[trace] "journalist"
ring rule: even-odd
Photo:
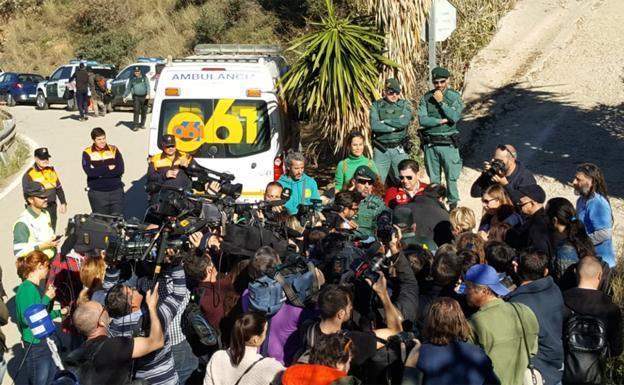
[[[515,147],[510,144],[498,144],[495,150],[494,157],[490,162],[484,162],[484,171],[477,180],[473,183],[470,193],[473,198],[477,198],[482,197],[483,191],[492,185],[498,184],[504,187],[510,195],[521,186],[532,185],[537,183],[532,173],[523,166],[518,159],[518,155]]]
[[[288,153],[285,164],[287,173],[281,176],[278,181],[283,188],[287,188],[291,191],[291,195],[288,201],[284,206],[290,215],[296,215],[299,211],[299,206],[309,206],[313,205],[312,200],[316,199],[320,200],[320,194],[315,179],[305,174],[305,170],[306,160],[303,154],[299,152]]]

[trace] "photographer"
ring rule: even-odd
[[[336,194],[334,205],[329,209],[324,211],[326,222],[330,228],[334,229],[337,231],[344,231],[351,232],[357,229],[358,226],[354,219],[358,213],[360,202],[362,200],[362,196],[358,192],[352,191],[342,191]]]
[[[157,313],[165,333],[165,346],[144,359],[137,361],[136,366],[136,377],[145,379],[152,383],[173,385],[178,383],[178,377],[175,368],[172,352],[172,345],[171,326],[176,315],[182,307],[187,295],[185,273],[180,263],[170,263],[159,278],[164,291],[161,295],[158,305]],[[107,270],[105,281],[105,288],[113,285],[106,297],[106,308],[112,318],[109,330],[110,336],[133,336],[144,332],[144,308],[142,304],[143,296],[136,288],[117,283],[119,276],[119,270],[111,265]]]
[[[149,160],[147,175],[146,189],[150,197],[150,201],[153,201],[163,186],[179,188],[189,192],[192,188],[192,181],[188,171],[192,167],[200,168],[190,155],[178,151],[176,147],[176,138],[172,135],[163,135],[161,142],[162,152],[152,156]],[[219,182],[213,181],[204,186],[205,190],[214,193],[219,192]]]
[[[518,160],[518,156],[515,147],[509,144],[502,144],[497,146],[494,154],[494,158],[489,162],[484,162],[484,171],[477,180],[473,183],[470,193],[473,198],[477,198],[481,197],[484,190],[491,185],[498,184],[504,187],[510,195],[521,186],[537,184],[532,173],[525,168]]]
[[[293,152],[288,154],[285,162],[286,168],[286,174],[282,175],[278,181],[282,187],[290,189],[291,195],[288,201],[284,206],[290,215],[296,215],[299,211],[299,205],[312,206],[312,199],[320,199],[320,195],[318,189],[315,179],[305,174],[305,165],[306,161],[304,155],[299,152]]]

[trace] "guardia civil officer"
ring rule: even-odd
[[[457,183],[462,167],[462,160],[459,153],[458,131],[457,124],[462,116],[463,104],[460,93],[448,87],[449,70],[441,67],[437,67],[432,70],[432,77],[434,85],[434,89],[427,92],[420,100],[418,111],[419,123],[421,127],[420,134],[425,157],[425,165],[432,184],[440,184],[441,176],[441,170],[444,170],[448,194],[448,201],[451,208],[456,207],[459,201],[459,195]]]
[[[411,121],[412,117],[411,107],[409,102],[401,98],[401,86],[398,80],[394,79],[388,79],[385,85],[384,97],[372,103],[370,114],[370,121],[373,138],[374,151],[373,155],[382,183],[386,181],[390,168],[392,168],[395,178],[398,176],[398,165],[401,160],[409,158],[409,154],[406,153],[405,142],[407,139],[407,130]]]
[[[82,155],[82,166],[87,176],[87,184],[88,196],[91,207],[93,213],[97,213],[109,215],[123,215],[123,197],[124,193],[123,189],[122,176],[124,172],[124,163],[121,152],[116,146],[108,144],[106,140],[106,133],[102,128],[96,127],[91,132],[91,137],[94,143],[84,149]]]
[[[51,155],[46,147],[38,148],[34,152],[34,164],[31,168],[27,170],[22,179],[22,187],[24,191],[29,186],[34,182],[40,183],[46,191],[48,205],[47,210],[50,215],[52,228],[56,230],[57,214],[57,196],[60,203],[58,210],[61,214],[65,214],[67,210],[67,204],[65,194],[58,175],[54,167],[50,165],[50,160]]]

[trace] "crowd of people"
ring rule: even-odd
[[[417,109],[426,169],[431,182],[426,184],[419,162],[409,157],[407,129],[412,119],[410,103],[402,99],[400,82],[392,78],[385,83],[384,98],[374,103],[370,116],[374,158],[365,156],[367,137],[355,131],[347,139],[348,156],[337,164],[334,188],[321,192],[314,177],[306,174],[306,158],[300,153],[290,152],[285,160],[286,174],[266,187],[263,205],[241,205],[224,226],[224,206],[213,205],[226,194],[218,180],[196,185],[188,170],[197,167],[191,155],[177,151],[175,136],[162,137],[162,152],[149,158],[146,187],[151,203],[146,233],[160,226],[165,191],[201,189],[209,208],[219,207],[216,222],[207,214],[201,227],[159,250],[164,259],[156,261],[114,254],[112,249],[89,247],[86,239],[61,244],[55,233],[57,208],[65,212],[67,205],[58,175],[50,165],[47,148],[35,150],[35,163],[22,179],[26,208],[14,225],[14,251],[18,275],[23,281],[16,293],[16,318],[25,352],[24,371],[30,385],[67,384],[341,385],[352,384],[492,384],[515,385],[601,384],[605,382],[604,359],[622,354],[622,315],[611,297],[610,273],[616,262],[613,240],[613,216],[606,184],[600,168],[587,162],[569,171],[578,201],[546,196],[531,172],[522,165],[513,144],[499,144],[469,193],[482,200],[481,214],[461,205],[457,182],[461,166],[456,133],[463,106],[460,95],[448,87],[449,71],[440,67],[433,70],[435,88],[423,96]],[[82,152],[92,212],[112,217],[123,213],[123,159],[118,148],[106,143],[105,131],[98,127],[91,132],[93,143]],[[61,322],[65,342],[59,351],[33,328],[30,310],[33,305],[46,307],[48,317]]]

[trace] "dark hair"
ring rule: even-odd
[[[381,179],[378,175],[375,180],[373,182],[372,195],[376,195],[383,198],[385,195],[386,189],[385,185],[381,180]],[[356,182],[356,178],[354,177],[348,181],[348,183],[343,184],[342,192],[343,191],[351,191],[350,189]]]
[[[421,277],[421,278],[425,279],[431,275],[431,271],[434,257],[430,250],[426,249],[421,245],[411,245],[404,251],[404,255],[405,255],[414,274],[417,278]]]
[[[455,284],[461,275],[462,265],[461,259],[454,253],[444,251],[440,252],[440,248],[435,256],[432,268],[432,276],[435,283],[445,286]]]
[[[488,241],[485,246],[485,257],[487,264],[491,266],[499,273],[508,273],[515,255],[515,251],[503,241]]]
[[[271,272],[279,263],[279,256],[276,251],[272,248],[268,246],[263,246],[257,250],[254,256],[251,260],[248,267],[248,271],[249,277],[253,280],[257,279]]]
[[[363,133],[359,131],[351,131],[348,136],[347,139],[347,144],[350,145],[351,145],[353,139],[356,138],[360,138],[364,140],[365,140],[365,137]]]
[[[321,333],[311,350],[309,361],[310,364],[315,364],[335,368],[337,368],[338,364],[346,364],[351,359],[351,343],[349,338],[344,333],[340,332],[339,333],[327,334]]]
[[[346,286],[335,284],[327,284],[322,287],[318,297],[318,306],[321,319],[330,319],[336,316],[339,310],[346,308],[352,301],[352,295],[350,290]]]
[[[474,252],[478,255],[480,262],[483,262],[485,258],[485,252],[484,250],[485,242],[481,236],[477,234],[470,232],[465,232],[460,234],[457,238],[456,242],[456,246],[458,250],[465,249],[470,250]]]
[[[533,281],[542,278],[548,266],[549,257],[545,253],[536,249],[530,248],[521,251],[518,257],[518,276],[521,281]]]
[[[199,281],[203,281],[208,275],[206,270],[212,263],[208,254],[203,256],[194,256],[184,259],[184,263],[183,265],[186,277],[193,280]]]
[[[100,127],[96,127],[91,130],[91,136],[92,140],[94,140],[98,137],[105,136],[106,134],[103,128]]]
[[[462,261],[462,275],[465,274],[468,269],[474,265],[478,264],[482,262],[482,258],[474,251],[469,249],[462,249],[458,251],[458,256]]]
[[[441,198],[446,197],[446,189],[443,185],[434,183],[432,183],[427,186],[424,190],[424,195],[428,196],[429,197],[437,199]]]
[[[265,326],[267,322],[266,318],[261,314],[257,312],[248,312],[239,316],[234,323],[230,341],[229,353],[232,364],[235,366],[239,365],[245,353],[245,347],[247,342],[254,336],[259,336],[263,334]]]
[[[582,257],[595,254],[594,246],[587,233],[583,222],[578,218],[574,206],[566,199],[559,196],[548,201],[545,209],[547,216],[552,220],[557,219],[557,222],[565,227],[565,235],[575,248],[578,256]]]
[[[346,208],[351,208],[355,204],[359,204],[363,198],[359,192],[355,191],[341,191],[336,194],[334,202],[335,202],[335,205],[343,207],[340,211]]]
[[[420,167],[418,162],[412,159],[405,159],[401,161],[400,161],[398,165],[398,169],[399,171],[403,171],[407,169],[411,169],[415,174],[419,174]]]
[[[50,265],[50,260],[46,254],[38,250],[36,250],[31,252],[24,256],[18,257],[15,263],[17,269],[17,273],[19,277],[23,280],[27,279],[28,275],[35,271],[39,264],[44,264],[46,267]]]
[[[603,174],[600,168],[596,165],[592,163],[584,163],[577,166],[576,172],[580,172],[592,179],[592,184],[591,188],[589,192],[590,197],[593,193],[597,193],[605,197],[608,201],[608,192],[606,182]]]
[[[470,331],[468,324],[459,304],[456,300],[448,297],[438,297],[433,300],[430,306],[427,314],[423,331],[423,335],[429,343],[436,345],[447,345],[454,340],[467,341]]]
[[[504,242],[506,238],[506,233],[513,227],[508,223],[500,222],[491,226],[488,235],[488,241],[499,241]]]
[[[117,284],[110,289],[106,295],[105,300],[105,306],[111,318],[115,318],[124,316],[131,313],[131,309],[130,298],[126,290],[127,286],[122,284]]]

